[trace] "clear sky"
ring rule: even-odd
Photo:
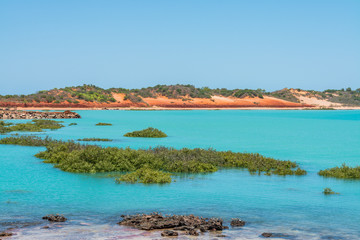
[[[275,90],[287,87],[321,90],[331,88],[360,87],[360,0],[160,0],[55,0],[0,0],[0,94],[21,93],[30,93],[49,88],[88,84],[94,84],[105,88],[114,87],[137,88],[151,86],[158,84],[193,84],[199,87],[256,88]]]

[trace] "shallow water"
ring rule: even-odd
[[[256,152],[279,159],[296,161],[309,172],[307,176],[295,177],[263,176],[251,175],[245,170],[223,170],[212,174],[183,177],[168,185],[115,184],[114,179],[91,175],[66,173],[54,168],[51,164],[45,164],[33,155],[45,148],[0,145],[0,230],[13,226],[21,228],[16,229],[14,239],[46,239],[148,239],[161,238],[159,232],[143,232],[117,226],[121,214],[159,211],[163,213],[192,214],[208,217],[222,217],[227,225],[232,218],[239,217],[247,222],[246,228],[225,230],[223,234],[235,239],[257,239],[262,232],[288,233],[290,239],[360,239],[360,181],[341,180],[319,177],[316,173],[321,169],[336,166],[346,163],[352,166],[360,165],[360,111],[337,111],[243,110],[199,111],[78,111],[83,119],[67,119],[65,123],[77,122],[78,125],[38,134],[42,136],[48,135],[57,139],[75,139],[88,137],[111,138],[113,142],[95,143],[99,145],[138,148],[162,145],[178,148],[189,147],[213,148],[217,150]],[[169,138],[159,139],[127,138],[123,137],[126,132],[142,129],[150,126],[158,128],[169,134]],[[49,224],[40,218],[48,213],[62,213],[72,220],[65,224]],[[326,187],[330,187],[341,195],[324,196],[321,191]],[[218,233],[200,236],[199,239],[213,239]],[[109,122],[114,126],[94,126],[99,122]],[[49,225],[51,229],[40,229],[45,225]]]

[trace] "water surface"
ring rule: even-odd
[[[316,174],[321,169],[337,166],[343,163],[353,166],[360,165],[360,111],[235,110],[208,111],[202,110],[190,111],[78,111],[83,119],[68,119],[63,121],[67,124],[75,121],[78,125],[38,134],[64,140],[92,137],[114,139],[113,142],[95,143],[104,146],[143,148],[159,146],[213,148],[217,150],[230,150],[238,152],[256,152],[279,159],[297,161],[300,166],[308,171],[308,175],[299,177],[293,176],[288,177],[251,175],[245,170],[222,170],[212,174],[191,176],[180,178],[168,185],[115,184],[114,179],[85,174],[76,174],[64,172],[34,157],[34,154],[46,148],[0,145],[0,230],[13,226],[23,227],[16,230],[14,239],[32,239],[36,233],[37,239],[120,239],[159,238],[159,233],[136,231],[117,226],[121,214],[159,211],[164,213],[193,214],[209,217],[222,217],[227,225],[232,218],[238,217],[248,222],[244,228],[224,231],[225,234],[235,239],[257,239],[262,232],[278,232],[288,234],[290,239],[360,239],[360,181],[341,180],[321,177]],[[163,130],[170,137],[161,139],[127,138],[122,136],[129,131],[140,130],[150,126]],[[41,217],[50,213],[62,213],[70,219],[69,223],[51,225],[51,229],[40,229],[48,223],[42,221]],[[341,195],[325,196],[321,193],[324,187],[330,187]],[[114,126],[94,126],[99,122],[109,122]],[[216,234],[198,237],[212,239]]]

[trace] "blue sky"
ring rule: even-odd
[[[44,89],[85,84],[94,84],[105,88],[114,87],[137,88],[151,86],[158,84],[193,84],[199,87],[254,88],[273,90],[289,87],[321,90],[331,88],[360,87],[360,0],[283,0],[146,0],[100,0],[96,1],[64,0],[59,1],[17,0],[0,0],[0,94],[17,93],[30,93]]]

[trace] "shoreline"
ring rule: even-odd
[[[23,111],[30,110],[28,111],[37,110],[51,110],[49,111],[58,110],[64,111],[68,110],[72,111],[79,110],[132,110],[137,111],[135,110],[145,111],[178,110],[360,110],[360,106],[358,107],[333,107],[329,108],[313,107],[238,107],[234,108],[228,107],[218,107],[204,108],[198,107],[200,108],[192,107],[182,108],[156,107],[86,107],[70,108],[58,107],[60,108],[52,107],[20,107],[11,110],[25,110]]]
[[[349,235],[345,238],[339,238],[339,236],[344,236],[346,232],[335,233],[326,229],[311,229],[309,225],[304,228],[298,229],[294,228],[295,226],[258,223],[252,220],[248,224],[238,219],[224,219],[224,226],[229,226],[228,228],[222,227],[224,229],[209,229],[203,232],[199,228],[193,228],[193,226],[182,226],[183,229],[175,229],[172,227],[165,227],[161,229],[153,229],[147,230],[141,228],[150,226],[143,221],[139,228],[125,224],[119,224],[120,216],[106,219],[99,216],[87,217],[82,217],[75,215],[71,215],[69,220],[64,222],[53,222],[39,219],[39,220],[34,219],[24,224],[24,226],[16,226],[12,225],[0,232],[9,234],[0,239],[14,239],[29,240],[36,239],[40,240],[55,239],[69,239],[70,235],[74,240],[87,239],[130,239],[138,240],[167,239],[181,239],[185,240],[198,239],[244,239],[298,239],[357,239],[356,232]],[[217,227],[220,219],[215,219],[211,223]],[[234,220],[239,224],[230,224]],[[155,222],[155,224],[161,225],[161,222]],[[173,233],[169,235],[161,233]],[[101,217],[96,219],[93,217]]]

